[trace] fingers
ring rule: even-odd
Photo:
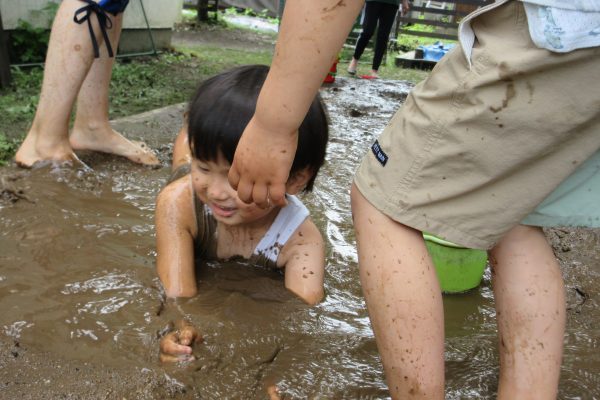
[[[238,184],[237,189],[238,196],[244,203],[249,204],[253,202],[253,192],[254,182],[249,180],[245,177],[241,177]]]
[[[160,342],[160,360],[163,362],[173,362],[190,361],[194,359],[191,346],[187,345],[181,343],[180,331],[174,331],[164,336]],[[185,340],[190,344],[192,343],[194,336],[194,332],[188,332],[183,333],[185,334]],[[197,337],[197,332],[195,334]]]
[[[286,193],[286,189],[285,185],[281,184],[282,185],[270,185],[268,194],[273,205],[283,207],[287,205]]]
[[[270,201],[268,186],[265,184],[261,184],[255,183],[253,187],[252,194],[252,199],[257,206],[264,209],[270,207],[271,199]]]
[[[234,157],[234,160],[229,171],[228,175],[228,179],[230,186],[236,190],[238,190],[238,186],[240,181],[240,175],[237,169],[237,166]]]
[[[196,328],[190,325],[191,326],[187,326],[180,330],[179,337],[179,344],[186,346],[191,346],[194,344],[202,341],[202,338]]]
[[[274,185],[267,182],[256,182],[251,180],[245,176],[241,176],[235,165],[235,159],[228,173],[228,179],[230,184],[237,192],[238,196],[244,203],[249,204],[254,203],[263,209],[272,206],[278,206],[283,207],[287,205],[285,184]]]

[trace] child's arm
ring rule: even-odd
[[[194,254],[193,239],[197,227],[190,221],[195,221],[190,180],[188,175],[168,185],[158,194],[155,215],[157,246],[157,272],[168,297],[191,297],[197,293],[194,265]],[[185,320],[180,320],[175,323],[175,329],[165,335],[160,341],[160,361],[167,362],[188,361],[193,360],[192,351],[192,345],[202,340],[197,329]]]
[[[324,267],[325,263],[324,242],[321,233],[311,220],[307,219],[300,226],[288,241],[284,247],[278,259],[278,264],[285,265],[285,284],[286,288],[298,296],[309,305],[314,305],[320,302],[324,295]]]
[[[193,239],[197,228],[195,224],[195,213],[192,198],[190,176],[186,176],[165,187],[159,194],[157,200],[155,215],[157,246],[157,272],[168,297],[191,297],[197,293],[197,289],[194,266],[194,248]]]
[[[286,2],[272,64],[267,78],[261,90],[254,115],[240,139],[229,174],[230,183],[236,189],[241,200],[249,203],[253,201],[262,208],[272,204],[283,206],[285,202],[285,187],[297,145],[297,130],[329,69],[336,58],[365,0],[288,0]]]

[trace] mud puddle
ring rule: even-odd
[[[155,196],[166,181],[172,142],[181,124],[181,105],[117,121],[115,127],[134,139],[142,138],[159,151],[163,166],[155,170],[103,155],[81,155],[92,170],[64,169],[22,171],[9,166],[0,170],[0,389],[0,398],[128,398],[153,399],[176,398],[266,398],[266,387],[274,383],[287,398],[350,398],[381,399],[389,397],[360,288],[349,204],[349,185],[358,161],[404,99],[410,87],[402,82],[368,81],[338,78],[334,85],[321,90],[332,120],[332,138],[328,150],[328,161],[316,183],[314,192],[304,199],[329,244],[327,253],[326,300],[317,307],[308,308],[283,289],[282,275],[239,263],[203,265],[199,276],[199,296],[166,304],[154,271],[155,254],[153,213]],[[561,262],[567,287],[569,313],[560,394],[563,399],[600,397],[600,306],[598,302],[600,283],[600,232],[592,230],[552,230],[547,232]],[[488,273],[481,287],[468,293],[444,297],[446,319],[447,399],[494,399],[498,372],[495,315]],[[186,314],[204,333],[206,342],[195,349],[197,360],[188,364],[164,366],[158,362],[158,335],[170,320]]]

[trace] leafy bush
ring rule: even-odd
[[[14,63],[34,63],[43,62],[46,54],[50,35],[49,26],[45,27],[35,27],[29,22],[20,19],[15,30],[11,34],[11,39],[10,56]],[[54,19],[59,6],[57,3],[49,2],[45,7],[40,10],[30,12],[33,13],[41,13],[51,21]]]
[[[7,138],[4,134],[0,132],[0,166],[4,166],[7,162],[13,156],[17,149],[17,140]]]

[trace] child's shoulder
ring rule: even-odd
[[[173,201],[180,198],[183,199],[191,199],[192,190],[190,178],[189,174],[187,174],[178,178],[174,180],[169,181],[161,190],[157,198],[157,202]]]
[[[161,190],[157,197],[156,204],[156,217],[164,218],[172,223],[189,225],[190,230],[195,230],[192,221],[195,221],[195,212],[193,200],[191,181],[189,175],[184,176],[169,183]]]
[[[289,196],[287,201],[294,205],[295,208],[298,208],[298,212],[304,215],[303,221],[298,225],[284,245],[281,252],[278,262],[281,266],[285,265],[289,259],[298,255],[298,253],[309,249],[319,252],[324,248],[324,241],[320,230],[312,220],[306,208],[299,199],[295,198],[290,202]]]

